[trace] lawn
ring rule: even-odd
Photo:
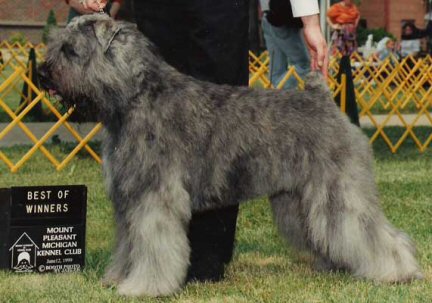
[[[432,148],[421,155],[409,140],[396,155],[392,155],[381,141],[375,145],[375,171],[384,210],[391,222],[408,233],[417,244],[418,257],[425,274],[425,280],[406,284],[378,284],[368,281],[358,280],[345,273],[319,273],[312,270],[309,257],[294,252],[281,240],[272,224],[269,206],[266,200],[252,202],[242,205],[238,222],[236,250],[233,261],[227,269],[226,279],[222,282],[210,284],[190,284],[181,292],[172,298],[156,299],[129,299],[117,295],[115,289],[103,288],[99,281],[108,262],[113,241],[113,223],[111,206],[106,196],[100,166],[83,153],[63,171],[57,173],[45,158],[39,153],[16,174],[11,174],[0,161],[0,187],[23,185],[84,184],[88,186],[87,250],[86,267],[83,273],[67,274],[22,275],[0,272],[0,302],[207,302],[432,302]],[[16,159],[26,151],[23,147],[1,149],[10,157]],[[70,148],[60,145],[49,147],[58,154],[63,154]]]

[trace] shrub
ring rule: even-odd
[[[56,27],[57,26],[57,22],[54,11],[50,9],[49,14],[46,23],[46,24],[44,27],[42,35],[42,42],[47,43],[48,36],[50,31],[52,27]]]
[[[21,45],[25,45],[27,43],[27,39],[23,33],[19,32],[13,32],[15,33],[11,33],[8,39],[8,42],[12,44],[17,43]]]
[[[369,34],[373,34],[373,41],[375,42],[379,42],[382,38],[387,37],[389,37],[393,39],[396,39],[394,35],[388,32],[383,28],[379,28],[369,29],[359,27],[357,30],[357,42],[359,46],[360,46],[364,45],[366,41]]]

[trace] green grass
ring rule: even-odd
[[[233,261],[227,269],[226,279],[221,283],[191,284],[174,297],[161,299],[129,299],[117,295],[115,289],[103,288],[99,282],[109,258],[113,237],[113,223],[111,206],[106,196],[100,166],[83,153],[63,171],[57,173],[40,152],[16,174],[10,174],[4,164],[0,162],[0,187],[23,185],[86,184],[88,188],[87,248],[86,267],[83,273],[68,274],[20,275],[0,271],[0,302],[207,302],[432,302],[432,149],[421,155],[410,141],[403,145],[399,153],[393,156],[380,140],[375,146],[376,175],[384,211],[392,223],[407,232],[417,244],[418,256],[426,278],[411,284],[378,284],[368,281],[358,280],[345,273],[319,273],[312,270],[309,258],[293,251],[282,242],[272,224],[269,206],[265,201],[256,201],[242,205],[238,222],[236,250]],[[25,151],[26,147],[16,147],[1,150],[16,161]],[[64,156],[70,146],[50,146],[56,153]],[[390,133],[398,134],[397,130]]]

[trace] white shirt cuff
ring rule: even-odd
[[[289,0],[291,1],[293,16],[295,17],[299,17],[312,15],[319,14],[319,5],[317,0]]]

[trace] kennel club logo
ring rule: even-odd
[[[12,246],[9,250],[11,251],[11,262],[12,260],[11,268],[17,272],[32,272],[36,266],[36,259],[37,251],[39,248],[31,238],[24,232],[21,236]]]
[[[85,186],[75,185],[73,186],[50,186],[28,187],[14,187],[10,189],[0,189],[0,267],[17,272],[73,272],[82,270],[84,266],[85,254],[85,227],[87,190]]]

